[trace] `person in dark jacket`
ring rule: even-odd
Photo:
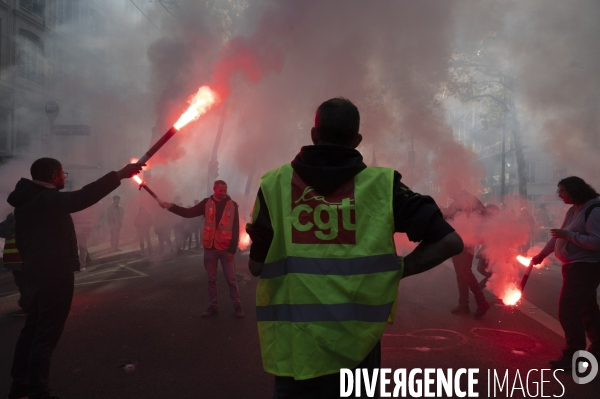
[[[31,399],[50,399],[48,380],[52,354],[60,338],[71,307],[74,288],[74,272],[80,268],[76,235],[71,214],[82,210],[97,202],[119,186],[121,180],[136,175],[144,165],[130,164],[117,172],[111,172],[77,191],[61,193],[67,174],[63,170],[60,162],[51,158],[40,158],[31,165],[31,180],[22,177],[7,200],[15,209],[17,247],[21,254],[28,287],[29,314],[17,341],[11,373],[13,382],[8,398],[15,399],[27,396]]]
[[[303,147],[291,164],[295,175],[314,190],[313,197],[323,201],[331,201],[330,196],[346,183],[355,182],[355,178],[367,168],[360,153],[356,149],[363,137],[358,133],[360,120],[358,109],[348,99],[336,98],[325,102],[318,108],[315,119],[315,126],[311,131],[312,145]],[[462,239],[443,218],[439,208],[431,197],[415,193],[402,183],[400,173],[393,171],[392,198],[385,199],[392,202],[393,219],[389,230],[406,233],[411,241],[420,243],[412,253],[405,257],[403,278],[429,270],[463,249]],[[272,245],[280,245],[288,231],[275,231],[262,187],[257,194],[252,221],[245,227],[252,240],[250,251],[249,269],[254,276],[268,277],[262,276],[264,263]],[[294,377],[275,375],[275,398],[293,398],[340,397],[340,374],[336,373],[298,381]],[[348,368],[366,368],[370,370],[381,367],[381,347],[379,342],[360,364],[348,364]],[[347,243],[336,250],[345,251],[350,258],[357,243]],[[290,214],[272,216],[290,222],[289,231],[293,231]],[[263,356],[274,350],[276,345],[263,349]],[[326,349],[332,353],[336,352],[336,344]],[[307,321],[299,329],[309,329]],[[381,209],[381,215],[385,215],[388,209]],[[357,297],[361,295],[359,286],[356,290]],[[315,260],[313,271],[319,267]],[[288,338],[282,333],[284,341]],[[313,345],[319,346],[316,340]],[[262,328],[276,328],[271,326]]]
[[[152,246],[150,236],[150,230],[153,224],[153,220],[151,214],[143,207],[145,206],[140,205],[139,211],[134,220],[134,227],[136,228],[139,239],[141,252],[145,251],[144,250],[144,241],[145,239],[148,250],[148,255],[152,255]]]
[[[12,212],[7,215],[7,217],[0,225],[0,237],[5,238],[5,244],[2,261],[5,268],[12,271],[15,283],[18,286],[19,296],[18,304],[21,310],[14,312],[12,316],[21,317],[27,316],[28,312],[27,307],[26,282],[25,275],[22,269],[22,259],[16,247],[15,236],[16,221]]]

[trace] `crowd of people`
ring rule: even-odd
[[[155,254],[180,253],[185,249],[200,248],[203,218],[183,219],[156,209],[148,209],[142,204],[136,210],[132,207],[133,212],[128,212],[120,205],[121,197],[115,194],[109,207],[105,207],[100,203],[72,215],[78,242],[81,271],[85,270],[87,262],[90,258],[88,247],[110,242],[109,252],[118,252],[122,250],[120,247],[125,241],[129,242],[133,232],[139,241],[139,246],[142,254],[149,255]],[[159,247],[153,246],[151,236],[156,235]],[[174,202],[181,206],[181,197],[175,197]],[[194,205],[198,204],[199,200],[194,200]],[[125,229],[129,234],[121,234]]]
[[[458,181],[449,181],[445,190],[453,202],[441,210],[431,197],[414,192],[402,182],[401,173],[389,168],[366,166],[357,148],[362,139],[358,108],[345,98],[334,98],[319,105],[311,133],[312,145],[304,146],[292,162],[268,172],[262,177],[251,220],[246,229],[252,240],[248,267],[253,276],[260,276],[256,294],[256,318],[264,370],[274,376],[276,398],[339,397],[341,369],[367,369],[370,373],[381,367],[381,340],[387,323],[392,323],[398,306],[407,306],[398,302],[399,281],[427,271],[451,258],[456,272],[459,300],[452,313],[469,313],[469,290],[477,302],[475,317],[483,317],[491,308],[471,270],[477,245],[484,244],[464,241],[451,223],[459,218],[513,218],[527,234],[519,250],[528,251],[542,228],[552,237],[531,262],[537,265],[553,251],[562,264],[563,282],[559,306],[559,318],[567,340],[561,357],[549,363],[555,368],[570,369],[572,354],[586,348],[586,333],[592,344],[587,350],[600,358],[600,311],[596,297],[600,276],[600,205],[599,194],[582,179],[572,176],[559,181],[557,195],[569,208],[560,228],[546,229],[554,223],[543,207],[536,208],[535,216],[526,206],[515,212],[504,205],[485,204],[462,188]],[[112,251],[120,251],[121,231],[128,221],[137,231],[141,250],[152,254],[151,228],[159,238],[159,253],[191,247],[192,239],[203,247],[209,306],[201,316],[207,318],[218,314],[217,270],[219,261],[227,281],[236,318],[244,317],[233,261],[239,238],[239,206],[227,195],[227,184],[221,180],[214,181],[214,194],[185,208],[179,197],[170,202],[160,201],[154,215],[140,205],[135,217],[128,218],[116,194],[107,210],[91,207],[119,187],[120,181],[137,175],[144,165],[130,164],[72,192],[61,193],[66,176],[59,161],[42,157],[31,165],[31,179],[20,179],[7,201],[16,209],[0,226],[0,233],[5,239],[4,262],[27,288],[19,301],[28,317],[16,343],[11,372],[12,384],[8,398],[53,399],[48,384],[51,357],[67,321],[74,292],[74,272],[86,265],[88,240],[94,235],[95,219],[106,217]],[[410,241],[419,243],[413,251],[399,260],[393,238],[394,233],[405,233]],[[483,249],[478,268],[487,280],[490,276]]]

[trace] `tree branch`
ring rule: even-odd
[[[481,95],[476,95],[471,97],[470,100],[472,100],[480,98],[489,98],[491,99],[500,105],[501,105],[504,111],[508,111],[510,110],[508,106],[507,106],[505,102],[492,95],[488,94],[485,94]]]

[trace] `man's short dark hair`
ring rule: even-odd
[[[51,158],[44,157],[36,160],[31,166],[30,171],[33,180],[36,180],[46,182],[51,182],[54,174],[59,175],[62,170],[62,165],[58,160]]]
[[[358,135],[360,124],[360,115],[357,108],[350,100],[340,97],[338,98],[333,98],[324,102],[318,107],[315,117],[315,126],[319,140],[325,142],[341,145],[349,145],[353,139]]]
[[[593,187],[586,183],[583,179],[576,176],[570,176],[559,181],[558,184],[563,186],[574,204],[580,205],[590,200],[598,197],[599,195]]]
[[[213,187],[216,187],[218,185],[223,185],[227,186],[226,182],[222,180],[216,180],[214,183]]]

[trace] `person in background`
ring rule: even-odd
[[[120,233],[121,229],[123,225],[124,215],[124,209],[119,205],[120,201],[120,196],[116,195],[113,198],[113,203],[109,206],[107,214],[108,224],[109,222],[110,233],[111,247],[112,251],[122,251],[119,247]]]
[[[0,237],[5,239],[5,245],[3,251],[3,256],[2,260],[3,266],[12,272],[14,280],[19,292],[18,306],[22,309],[12,313],[13,316],[18,317],[23,317],[28,315],[28,301],[26,293],[26,287],[27,283],[24,272],[22,269],[22,259],[16,245],[15,232],[16,224],[13,212],[9,213],[4,221],[0,223]]]
[[[159,254],[163,254],[166,246],[167,253],[172,250],[171,233],[173,228],[172,226],[170,214],[166,213],[160,210],[156,212],[154,218],[154,230],[158,238],[159,244]]]
[[[487,282],[492,275],[489,265],[489,261],[486,252],[485,245],[482,245],[480,249],[477,254],[476,258],[478,259],[477,270],[484,277],[479,283],[479,285],[483,290],[486,286]],[[488,221],[496,217],[500,212],[499,207],[493,204],[485,204],[484,221]]]
[[[195,249],[197,249],[201,248],[200,243],[202,239],[201,234],[203,223],[203,217],[195,217],[197,218],[192,218],[192,236],[194,237],[195,241]],[[197,200],[194,200],[194,206],[198,204],[201,201]]]
[[[144,251],[144,239],[147,245],[148,251],[148,255],[152,255],[152,246],[150,236],[150,230],[153,224],[152,217],[142,204],[141,206],[140,204],[139,211],[134,220],[134,227],[136,228],[137,234],[139,238],[140,248],[142,255]]]
[[[184,220],[183,227],[183,232],[184,240],[182,249],[185,249],[187,243],[188,249],[191,249],[192,241],[192,234],[195,222],[195,218],[191,218],[193,219]]]
[[[178,218],[175,219],[173,224],[174,238],[176,250],[177,254],[181,254],[185,243],[184,240],[185,220]],[[183,203],[179,202],[174,204],[182,208],[182,204]],[[175,197],[178,198],[180,197]]]
[[[217,269],[219,260],[228,283],[230,294],[230,298],[233,304],[236,317],[243,318],[245,314],[242,308],[238,286],[235,274],[234,256],[237,250],[239,238],[239,220],[238,205],[227,194],[227,184],[221,180],[216,180],[213,187],[214,194],[210,197],[203,200],[192,208],[185,208],[172,203],[162,202],[160,206],[175,214],[187,218],[193,218],[204,215],[203,241],[204,253],[204,263],[208,279],[209,306],[201,317],[208,317],[218,314]]]
[[[485,298],[481,287],[474,275],[472,270],[472,266],[474,255],[474,247],[469,246],[465,246],[463,252],[452,257],[452,262],[455,270],[459,295],[458,306],[452,309],[450,313],[457,314],[470,314],[469,299],[469,290],[472,292],[477,304],[477,308],[474,314],[474,318],[480,318],[484,316],[491,307]],[[455,180],[451,180],[446,185],[446,191],[448,195],[453,201],[448,208],[442,210],[445,218],[450,221],[462,213],[468,217],[474,217],[483,218],[485,214],[485,207],[477,198],[463,189],[459,182]]]
[[[559,198],[567,205],[571,205],[565,216],[560,229],[551,229],[550,233],[552,237],[540,253],[533,257],[531,262],[535,265],[539,264],[553,252],[562,265],[562,287],[559,300],[559,320],[565,334],[566,344],[559,358],[549,362],[553,368],[568,370],[572,368],[572,358],[575,352],[586,349],[586,332],[591,344],[587,350],[600,360],[600,311],[597,299],[597,290],[600,284],[600,200],[596,190],[579,177],[572,176],[559,180],[557,192]]]
[[[84,271],[87,265],[88,251],[88,241],[92,233],[93,213],[93,206],[85,209],[72,215],[78,244],[79,252],[80,271]]]
[[[23,261],[23,270],[27,279],[28,316],[16,344],[11,372],[12,384],[8,398],[52,399],[48,384],[52,354],[61,336],[70,311],[74,290],[74,272],[80,268],[75,230],[71,215],[92,205],[117,188],[122,180],[137,175],[145,164],[130,164],[117,171],[108,174],[76,191],[62,192],[67,174],[58,160],[51,158],[40,158],[31,165],[31,179],[22,178],[18,181],[14,190],[7,198],[7,202],[15,208],[16,230],[16,244]]]
[[[534,240],[535,231],[536,227],[535,220],[528,207],[521,207],[518,217],[518,223],[520,224],[521,228],[527,231],[527,241],[519,247],[519,251],[525,256],[532,245],[532,241]]]

